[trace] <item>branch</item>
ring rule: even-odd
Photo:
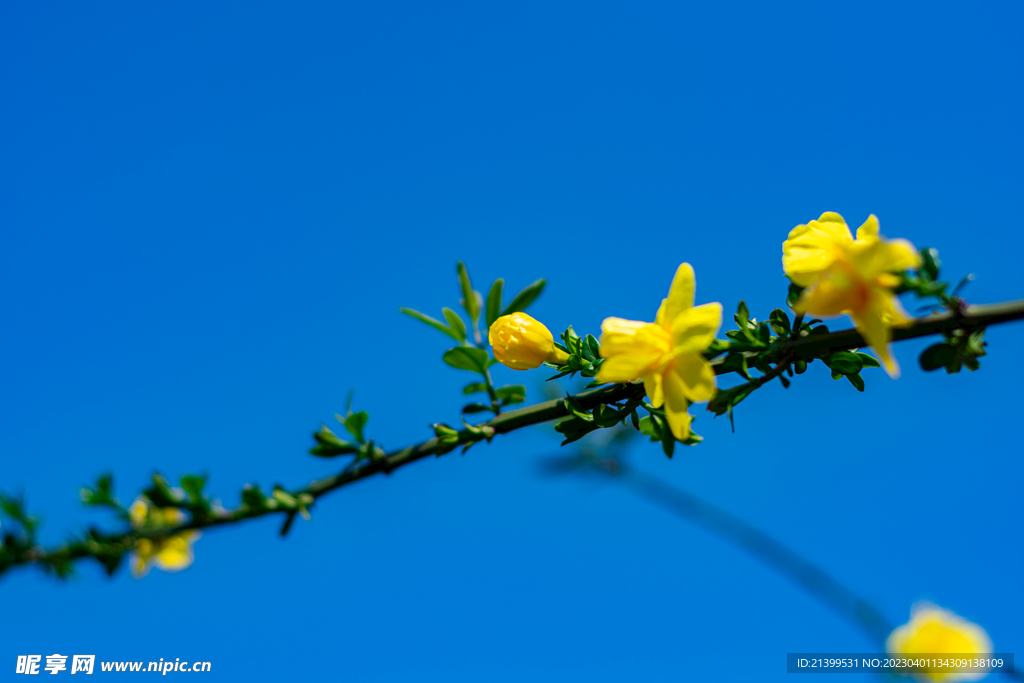
[[[388,474],[399,468],[431,455],[440,455],[459,445],[464,447],[530,426],[564,418],[573,414],[565,399],[557,399],[503,413],[488,421],[457,432],[457,441],[441,442],[437,437],[378,457],[357,460],[336,475],[312,482],[304,489],[291,493],[295,497],[313,501],[339,488],[382,472]],[[97,542],[131,549],[139,539],[165,537],[187,530],[215,527],[274,514],[282,514],[293,518],[298,508],[285,506],[254,508],[243,503],[236,509],[193,518],[179,525],[152,530],[135,530],[109,535],[94,531],[92,537],[48,550],[35,546],[0,565],[0,573],[13,566],[39,562],[59,566],[67,561],[96,555],[95,547]],[[955,314],[941,314],[919,319],[907,327],[894,330],[893,340],[898,341],[960,329],[974,329],[1024,318],[1024,300],[990,305],[967,306]],[[772,350],[779,359],[777,367],[760,379],[759,385],[780,373],[793,358],[812,359],[828,353],[866,346],[866,342],[855,329],[805,337],[780,344]],[[586,410],[623,401],[641,401],[645,394],[641,382],[600,387],[574,395],[575,401]],[[716,375],[734,371],[714,365]]]
[[[938,314],[914,320],[912,324],[903,328],[893,328],[893,341],[896,342],[960,329],[971,330],[1016,320],[1024,319],[1024,300],[993,304],[965,306],[958,314],[948,313]],[[854,329],[848,329],[817,336],[805,337],[795,341],[781,344],[778,348],[779,352],[794,351],[800,359],[812,359],[831,352],[869,346],[863,337]]]

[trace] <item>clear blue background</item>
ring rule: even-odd
[[[453,264],[461,257],[481,289],[501,275],[513,290],[544,276],[550,287],[532,311],[552,328],[596,331],[605,315],[651,319],[679,261],[695,264],[699,301],[747,302],[759,318],[784,300],[779,248],[790,227],[832,209],[855,225],[875,212],[886,235],[940,248],[948,276],[979,275],[966,294],[977,303],[1022,298],[1022,9],[1020,3],[828,4],[448,3],[221,3],[7,3],[0,13],[0,485],[45,514],[47,542],[106,517],[80,508],[77,487],[109,469],[127,500],[157,467],[169,476],[208,471],[213,492],[233,506],[243,483],[300,485],[337,467],[306,454],[312,431],[341,409],[351,386],[376,438],[393,448],[424,439],[431,421],[457,422],[465,374],[440,364],[446,338],[397,313],[405,305],[435,314],[458,299]],[[275,518],[208,533],[196,544],[196,564],[182,573],[108,579],[89,564],[68,584],[19,570],[1,581],[0,671],[10,675],[17,654],[95,653],[100,660],[177,658],[213,661],[211,680],[483,681],[784,680],[786,651],[875,651],[853,626],[730,544],[612,486],[537,476],[537,457],[558,450],[551,433],[539,428],[352,486],[326,499],[283,541]],[[927,597],[985,626],[998,649],[1024,655],[1020,448],[1021,324],[992,328],[981,373],[924,374],[915,365],[925,340],[898,345],[902,380],[870,370],[864,395],[815,366],[786,393],[772,385],[737,411],[737,432],[696,408],[705,443],[668,461],[655,446],[637,447],[637,464],[758,524],[903,621],[913,601]],[[542,399],[540,372],[526,377],[533,401]],[[501,382],[524,378],[501,368]]]

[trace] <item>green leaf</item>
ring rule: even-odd
[[[242,490],[241,496],[243,504],[253,509],[260,510],[265,508],[267,503],[267,498],[259,487],[248,484],[245,484]]]
[[[876,358],[871,355],[862,352],[858,352],[855,354],[860,360],[863,368],[875,368],[880,367],[880,363]]]
[[[501,315],[507,315],[516,312],[525,310],[542,292],[546,284],[546,280],[542,278],[529,285],[519,292],[503,310]]]
[[[671,459],[673,457],[676,440],[671,430],[670,426],[666,423],[661,430],[661,442],[663,451],[667,457]]]
[[[948,365],[953,362],[956,356],[956,348],[950,344],[944,342],[931,345],[923,351],[919,358],[920,367],[925,371],[933,371]]]
[[[467,329],[465,324],[456,312],[449,308],[445,307],[443,310],[443,314],[455,336],[460,341],[466,341]]]
[[[563,446],[578,440],[601,427],[576,417],[572,417],[556,423],[554,427],[556,431],[562,434],[566,437],[562,442]]]
[[[727,389],[718,391],[708,404],[706,409],[712,412],[717,416],[725,413],[738,404],[757,388],[757,381],[750,382]]]
[[[986,355],[984,337],[985,329],[981,328],[970,333],[967,344],[967,351],[973,356],[978,357]]]
[[[450,440],[453,439],[458,440],[458,432],[451,427],[443,423],[435,423],[431,425],[437,438],[442,439],[446,439]]]
[[[771,313],[769,318],[771,326],[778,336],[788,336],[791,331],[790,321],[788,315],[781,309],[776,308]]]
[[[804,288],[792,282],[789,286],[787,294],[787,304],[792,308],[799,299]]]
[[[660,440],[661,436],[660,430],[657,423],[652,418],[652,416],[646,416],[639,419],[639,429],[642,434],[649,437],[653,440]]]
[[[734,319],[739,329],[744,332],[748,329],[749,317],[749,312],[744,300],[741,300],[737,308],[737,312],[734,316]]]
[[[282,488],[275,486],[272,492],[272,497],[281,504],[281,506],[289,510],[297,508],[298,502],[293,495]]]
[[[478,321],[480,315],[479,296],[472,288],[468,272],[463,262],[459,261],[457,264],[457,269],[462,295],[462,304],[465,308],[472,322]]]
[[[493,284],[487,296],[486,313],[486,322],[488,329],[501,314],[501,309],[504,279],[499,278]]]
[[[599,356],[594,352],[594,346],[600,347],[599,346],[594,338],[588,333],[580,345],[580,349],[583,357],[589,362],[593,362],[597,360]],[[594,345],[592,346],[589,342],[594,339]]]
[[[585,357],[594,362],[601,360],[600,351],[600,344],[597,338],[590,334],[587,334],[584,339],[581,345]]]
[[[863,392],[865,388],[865,384],[863,378],[858,374],[850,374],[845,376],[850,382],[858,391]]]
[[[481,403],[471,403],[464,405],[461,411],[464,414],[470,414],[484,412],[490,410],[490,407]]]
[[[567,393],[565,400],[566,408],[578,418],[587,422],[592,422],[594,418],[578,401],[577,399]]]
[[[363,434],[363,430],[368,420],[368,413],[364,411],[360,411],[351,414],[344,418],[343,424],[349,433],[356,438],[359,443],[365,443],[365,439]]]
[[[327,458],[356,453],[358,449],[355,445],[343,440],[339,439],[334,432],[325,426],[322,426],[321,430],[312,435],[317,442],[319,444],[308,451],[315,456]],[[339,421],[343,421],[342,417],[338,416]]]
[[[496,396],[502,401],[503,405],[522,402],[525,400],[526,388],[524,385],[506,385],[495,390]]]
[[[933,281],[937,280],[941,263],[937,249],[928,247],[920,249],[920,254],[922,262],[920,272],[927,276],[929,280]]]
[[[711,364],[716,368],[718,374],[723,374],[727,372],[735,372],[741,375],[745,379],[750,380],[746,356],[741,352],[731,352],[726,355],[715,359]]]
[[[403,307],[399,311],[429,325],[442,332],[456,339],[461,341],[455,332],[448,327],[443,323],[437,320],[412,309]]]
[[[203,496],[202,492],[206,482],[207,476],[186,475],[181,478],[181,486],[189,496],[192,502],[197,503],[203,500]]]
[[[862,362],[857,354],[846,351],[839,351],[822,358],[823,362],[831,369],[845,375],[856,374],[862,369]]]
[[[467,395],[475,393],[487,391],[487,384],[480,382],[475,382],[466,385],[463,389],[463,394]]]
[[[172,491],[166,479],[158,473],[153,473],[152,478],[154,485],[144,490],[144,494],[156,507],[175,507],[181,502],[178,495]]]
[[[443,356],[444,362],[455,368],[479,373],[483,374],[487,368],[489,357],[488,353],[482,349],[471,347],[463,347],[461,346],[452,348],[446,351]]]

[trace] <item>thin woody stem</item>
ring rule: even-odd
[[[914,320],[909,326],[893,329],[892,341],[896,342],[960,329],[972,330],[1024,318],[1024,300],[994,304],[965,306],[960,313],[942,313]],[[778,351],[794,351],[799,359],[812,359],[836,351],[869,346],[863,337],[854,329],[847,329],[822,335],[806,337],[779,345]]]
[[[971,330],[1024,318],[1024,300],[996,304],[968,306],[956,313],[945,313],[918,319],[906,327],[893,330],[893,342],[962,329]],[[438,455],[452,449],[452,444],[441,444],[436,437],[387,454],[383,457],[356,461],[337,474],[312,482],[302,490],[293,492],[296,497],[306,494],[315,499],[344,486],[383,472],[389,474],[394,470],[431,455]],[[568,417],[572,414],[564,399],[557,399],[514,410],[504,412],[474,428],[459,431],[457,445],[469,445],[530,426]],[[767,358],[778,365],[760,378],[762,384],[783,371],[786,365],[796,359],[808,360],[836,351],[863,347],[868,345],[856,330],[851,329],[806,337],[782,343],[773,350],[779,359]],[[195,518],[183,524],[156,530],[138,530],[103,536],[104,543],[124,544],[129,549],[140,538],[163,537],[187,530],[221,526],[273,514],[294,514],[295,510],[286,508],[251,508],[243,504],[239,508],[216,515]],[[612,404],[627,400],[639,401],[645,394],[641,382],[603,386],[577,394],[574,398],[587,411],[601,404]],[[53,559],[74,559],[94,555],[86,541],[72,546],[65,545],[51,550],[32,548],[4,566],[0,566],[1,571],[11,566]],[[731,372],[714,365],[716,375]]]
[[[488,368],[485,367],[482,373],[484,378],[487,392],[491,401],[491,410],[497,417],[501,412],[501,405],[496,393],[496,391]]]

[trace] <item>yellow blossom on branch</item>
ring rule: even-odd
[[[526,313],[516,312],[496,319],[489,329],[489,341],[492,346],[495,358],[501,363],[514,370],[536,369],[546,361],[562,365],[568,358],[568,354],[555,347],[552,333],[541,323]]]
[[[818,219],[792,229],[783,245],[783,267],[792,282],[805,288],[794,306],[795,312],[824,317],[849,314],[857,329],[876,353],[889,375],[894,378],[899,376],[898,365],[890,353],[891,327],[908,324],[911,320],[892,291],[901,282],[897,273],[920,265],[920,257],[912,244],[904,239],[886,240],[879,235],[878,219],[872,214],[858,229],[855,240],[843,218],[837,213],[825,212]]]
[[[131,558],[130,565],[132,575],[138,578],[146,575],[152,565],[169,572],[179,571],[191,565],[194,559],[192,545],[202,534],[196,530],[191,530],[161,538],[142,538],[137,541]],[[138,529],[178,525],[186,520],[184,513],[176,508],[157,508],[144,499],[139,497],[129,508],[129,518],[134,528]]]
[[[983,655],[992,653],[992,643],[984,629],[952,612],[928,602],[918,602],[912,608],[910,621],[892,631],[886,642],[887,653],[898,656],[924,654],[936,654]],[[963,681],[978,680],[986,674],[944,673],[923,672],[915,675],[919,680],[934,681]]]
[[[689,403],[710,400],[716,392],[715,374],[702,353],[713,341],[721,325],[722,307],[718,302],[694,307],[695,278],[693,268],[686,262],[679,266],[671,285],[668,297],[663,300],[653,324],[612,317],[603,320],[600,352],[604,360],[597,375],[598,382],[627,382],[642,378],[651,405],[656,408],[664,407],[667,420],[673,435],[681,441],[689,437],[691,417],[688,413]]]

